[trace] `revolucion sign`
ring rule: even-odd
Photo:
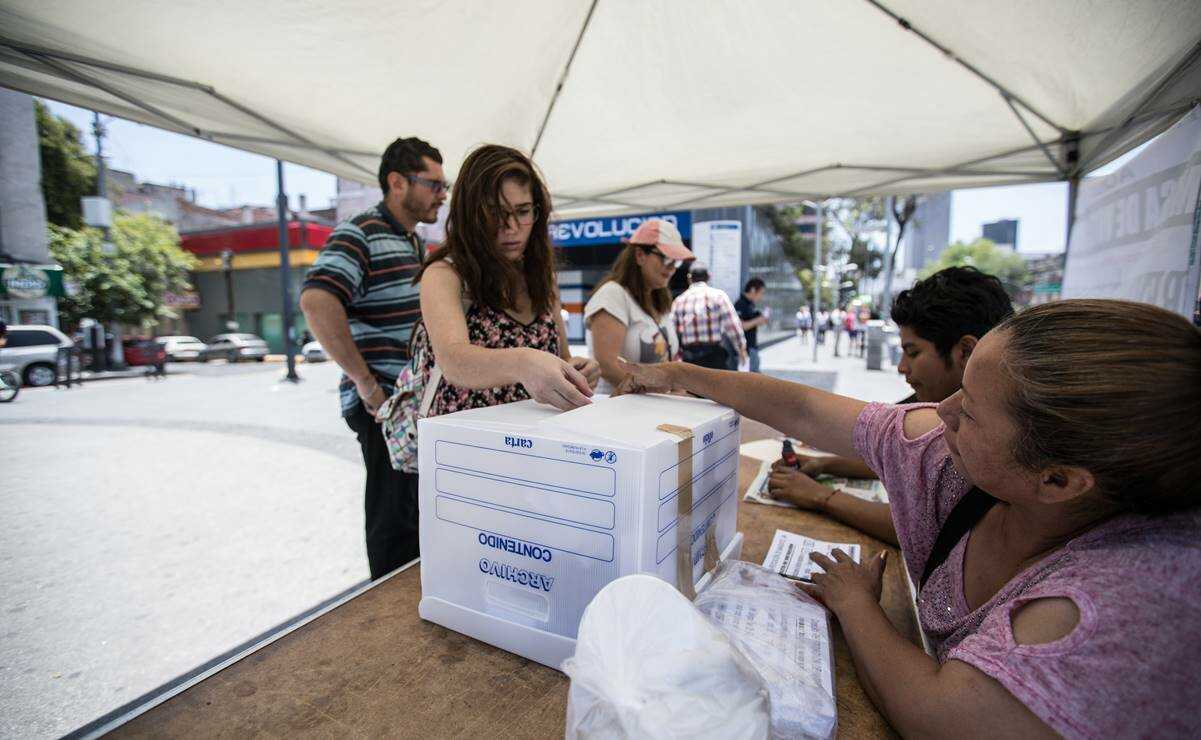
[[[668,212],[559,221],[550,223],[551,238],[556,246],[569,247],[616,243],[630,237],[642,222],[656,218],[671,222],[676,226],[684,240],[691,240],[691,213],[687,211]]]

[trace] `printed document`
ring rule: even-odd
[[[842,550],[856,562],[860,562],[860,546],[856,544],[826,542],[782,530],[776,530],[770,549],[763,563],[763,567],[789,578],[805,581],[809,581],[814,573],[822,572],[821,568],[810,559],[810,554],[815,552],[823,554],[833,559],[833,550],[837,548]]]

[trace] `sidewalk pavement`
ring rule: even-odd
[[[766,374],[787,380],[809,384],[838,394],[867,401],[896,402],[913,392],[904,379],[885,358],[882,370],[867,370],[865,357],[847,356],[847,337],[843,335],[840,348],[842,357],[833,357],[833,333],[828,334],[826,344],[818,346],[817,363],[813,361],[812,332],[807,343],[793,337],[760,351],[761,370]]]

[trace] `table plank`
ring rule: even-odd
[[[555,738],[564,736],[568,680],[559,672],[420,619],[416,610],[420,595],[420,572],[416,566],[394,574],[351,600],[202,681],[113,731],[115,737],[313,737],[317,736],[426,738],[443,737]],[[743,560],[762,563],[777,527],[823,539],[862,544],[864,557],[872,557],[884,544],[820,515],[739,501],[739,529],[744,533]],[[869,701],[856,677],[847,644],[835,625],[834,649],[840,737],[890,737],[891,729]],[[888,561],[882,598],[887,615],[903,634],[916,643],[916,632],[900,558],[894,550]],[[743,442],[781,435],[757,422],[743,421]],[[740,460],[739,485],[743,492],[758,472],[759,462],[745,457]]]

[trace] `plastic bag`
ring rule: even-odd
[[[741,561],[726,561],[719,567],[711,585],[696,598],[695,607],[723,630],[761,676],[770,693],[772,737],[790,737],[829,738],[835,735],[837,727],[829,612],[789,580],[772,571]]]
[[[567,738],[774,737],[832,738],[837,730],[829,615],[827,610],[776,573],[745,562],[728,560],[720,565],[711,584],[691,603],[665,582],[648,575],[627,576],[611,583],[596,596],[581,620],[575,656],[563,664],[571,682],[567,712]]]
[[[578,738],[768,738],[770,709],[767,689],[762,678],[724,634],[671,585],[653,576],[638,574],[616,579],[600,591],[587,608],[581,620],[575,655],[561,666],[571,678],[565,736],[570,740]]]

